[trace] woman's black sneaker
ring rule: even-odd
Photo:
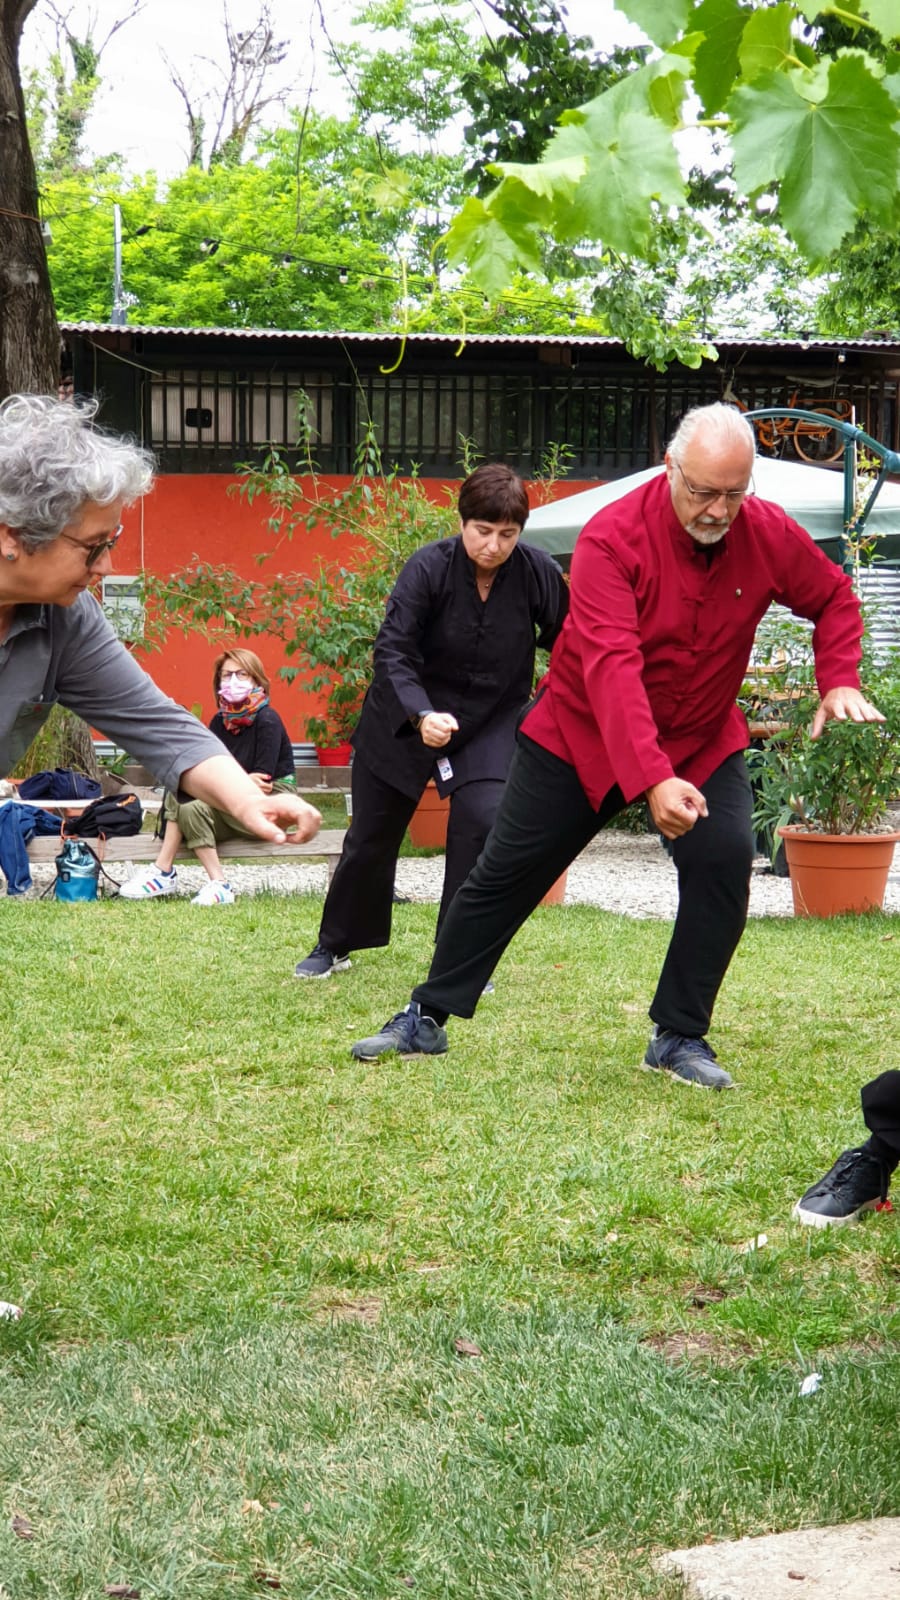
[[[318,942],[309,956],[295,967],[294,976],[298,978],[327,978],[332,973],[350,969],[351,963],[348,955],[337,955]]]
[[[857,1219],[865,1209],[891,1209],[887,1196],[890,1174],[875,1155],[861,1147],[843,1151],[829,1171],[803,1195],[793,1208],[792,1216],[804,1224],[819,1228],[847,1223]]]

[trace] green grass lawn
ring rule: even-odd
[[[0,1325],[2,1374],[0,1594],[14,1600],[87,1600],[115,1584],[174,1600],[280,1592],[293,1597],[425,1596],[453,1600],[675,1600],[680,1584],[654,1575],[651,1556],[666,1546],[900,1511],[896,1463],[900,1227],[886,1214],[839,1232],[804,1231],[788,1220],[793,1200],[848,1145],[862,1140],[858,1086],[895,1059],[899,918],[751,923],[722,994],[712,1041],[741,1088],[713,1096],[637,1070],[647,1038],[646,1008],[669,928],[576,907],[539,910],[516,940],[474,1022],[453,1022],[447,1057],[355,1064],[347,1045],[395,1011],[428,962],[435,908],[398,906],[391,950],[360,954],[350,972],[321,983],[297,984],[291,967],[316,939],[320,899],[264,896],[206,914],[184,903],[70,905],[3,900],[0,1296],[25,1304],[22,1322]],[[799,1398],[800,1379],[814,1369],[825,1377],[817,1395]],[[32,1540],[12,1531],[15,1513],[31,1522]]]

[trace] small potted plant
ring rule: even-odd
[[[748,755],[756,798],[754,822],[773,842],[784,841],[796,915],[826,916],[881,908],[896,841],[900,837],[891,820],[891,805],[900,798],[900,663],[895,654],[873,662],[868,646],[862,675],[868,696],[887,718],[880,724],[829,721],[818,739],[810,738],[810,728],[819,699],[814,690],[809,634],[800,632],[801,648],[797,649],[797,635],[784,647],[767,672],[768,735]]]

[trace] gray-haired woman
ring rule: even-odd
[[[283,792],[264,793],[209,731],[156,687],[118,640],[89,589],[111,570],[111,554],[121,534],[121,512],[150,489],[152,458],[132,442],[106,434],[92,427],[95,405],[76,405],[47,397],[18,394],[0,404],[0,777],[20,760],[57,701],[138,758],[170,790],[205,801],[239,819],[248,831],[270,841],[312,838],[321,823],[319,813],[300,798]]]

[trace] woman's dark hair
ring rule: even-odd
[[[529,511],[528,495],[522,479],[509,467],[501,463],[485,463],[474,471],[462,484],[458,498],[458,511],[462,522],[477,520],[495,523],[510,522],[524,529]]]

